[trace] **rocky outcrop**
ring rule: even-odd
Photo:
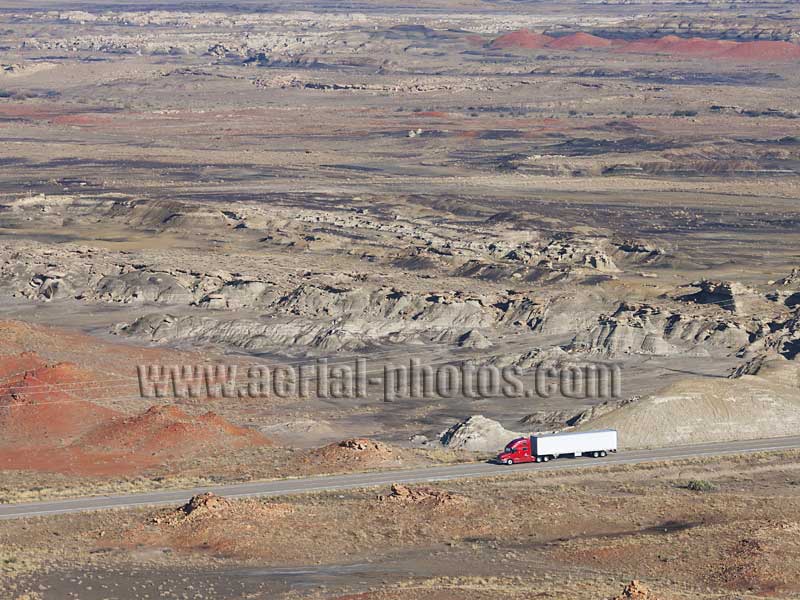
[[[474,329],[465,333],[458,338],[457,343],[458,347],[481,349],[486,349],[494,346],[489,338],[479,331]]]
[[[167,273],[158,273],[145,270],[141,271],[131,271],[117,275],[104,277],[97,283],[93,296],[98,300],[127,303],[136,302],[147,302],[173,304],[190,304],[194,299],[192,292],[185,288],[177,278]]]
[[[453,449],[481,452],[500,452],[510,440],[523,435],[506,429],[499,423],[480,415],[474,415],[454,425],[439,435],[439,439],[442,445],[448,448]]]
[[[739,379],[748,376],[759,376],[773,383],[800,388],[800,362],[788,359],[781,354],[773,353],[765,353],[756,356],[733,369],[730,376],[733,379]]]
[[[568,348],[573,351],[580,351],[612,357],[634,354],[669,356],[679,354],[700,356],[731,355],[749,343],[752,334],[745,325],[735,320],[683,314],[648,305],[631,305],[623,303],[613,315],[601,317],[596,325],[584,333],[577,334]]]
[[[800,308],[800,268],[796,267],[786,276],[774,282],[776,289],[766,296],[769,300],[781,303],[791,309]]]
[[[522,245],[508,252],[504,257],[505,259],[531,265],[553,269],[567,265],[573,267],[581,267],[596,270],[601,272],[616,273],[619,269],[607,252],[607,241],[603,238],[595,238],[591,237],[581,238],[576,237],[564,240],[558,239],[553,240],[542,246]]]
[[[620,594],[610,599],[611,600],[658,600],[657,596],[653,594],[649,588],[637,580],[632,580],[630,583],[626,584]]]
[[[278,322],[273,320],[261,321],[250,319],[220,320],[205,317],[189,316],[176,316],[160,313],[154,313],[142,317],[131,323],[116,327],[115,332],[163,344],[181,342],[203,343],[234,347],[253,352],[280,351],[287,353],[299,352],[303,354],[310,349],[333,352],[364,350],[377,343],[390,333],[378,324],[372,328],[356,326],[352,328],[342,327],[328,323],[320,323],[297,318]]]
[[[308,317],[367,317],[397,320],[410,320],[453,327],[476,327],[488,325],[493,321],[492,310],[487,307],[482,299],[477,297],[471,298],[460,293],[434,293],[429,295],[409,293],[395,289],[380,289],[372,291],[366,288],[341,289],[308,285],[302,285],[280,300],[275,306],[283,311]]]
[[[142,302],[188,305],[203,297],[210,290],[217,289],[234,276],[225,273],[197,271],[167,266],[163,263],[182,262],[164,257],[152,262],[141,262],[123,252],[110,252],[95,248],[79,246],[66,246],[56,253],[36,245],[0,247],[0,295],[43,301],[71,298],[87,302],[135,303]]]
[[[378,500],[382,502],[394,503],[408,505],[426,506],[434,509],[464,502],[464,498],[450,492],[429,486],[407,486],[402,484],[394,483],[391,487],[389,495],[379,495]]]
[[[800,353],[800,310],[796,310],[794,315],[785,321],[781,322],[777,321],[770,323],[763,335],[752,344],[750,345],[749,350],[754,353],[765,352],[769,353],[774,352],[779,354],[788,359],[795,359]]]
[[[201,307],[212,309],[264,308],[269,306],[278,298],[279,290],[276,285],[264,281],[236,279],[226,283],[221,287],[206,295],[198,301]]]
[[[616,248],[615,255],[621,255],[622,260],[636,264],[642,264],[651,265],[657,263],[663,258],[667,256],[667,251],[663,248],[650,242],[635,240],[625,240],[615,244]]]
[[[570,362],[574,362],[574,358],[559,346],[554,346],[547,348],[534,348],[528,351],[520,353],[506,353],[494,354],[484,360],[477,360],[476,363],[490,365],[500,368],[512,367],[518,367],[522,372],[539,367],[558,367]]]
[[[332,472],[339,470],[363,469],[401,465],[403,460],[403,453],[381,442],[365,438],[350,438],[308,451],[301,457],[302,461]]]
[[[682,300],[699,304],[714,304],[725,310],[738,314],[751,314],[755,313],[766,304],[764,297],[756,290],[738,282],[732,281],[700,280],[689,285],[701,289],[696,293],[683,296]]]

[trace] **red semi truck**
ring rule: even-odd
[[[601,430],[599,431],[577,432],[516,438],[507,444],[506,448],[497,457],[498,462],[510,465],[518,463],[537,462],[544,462],[564,456],[576,457],[581,456],[604,457],[609,453],[617,451],[617,430]]]

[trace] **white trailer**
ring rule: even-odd
[[[588,455],[595,457],[606,456],[609,452],[617,452],[617,430],[604,430],[581,432],[574,432],[535,436],[531,436],[531,455],[536,458],[541,457],[545,460],[565,455],[574,456]]]

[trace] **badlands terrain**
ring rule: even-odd
[[[517,433],[616,428],[622,450],[794,435],[800,426],[800,10],[794,2],[499,2],[329,3],[135,3],[1,0],[0,19],[0,503],[485,460]],[[0,596],[36,598],[176,597],[519,598],[702,598],[797,597],[796,455],[788,454],[648,467],[321,495],[274,501],[198,498],[188,507],[0,522]],[[137,366],[216,365],[282,367],[364,360],[371,377],[363,396],[142,393]],[[518,367],[528,388],[540,370],[599,365],[620,370],[619,393],[611,397],[464,395],[386,398],[384,375],[412,358],[427,366]]]

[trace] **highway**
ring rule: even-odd
[[[213,486],[190,489],[145,492],[123,495],[94,496],[32,503],[0,504],[0,520],[74,513],[88,511],[182,504],[194,495],[209,491],[230,498],[281,496],[309,493],[385,486],[395,483],[427,483],[469,478],[501,476],[522,473],[654,462],[794,449],[800,448],[800,435],[782,438],[715,443],[647,450],[621,451],[604,458],[568,458],[549,462],[507,466],[488,463],[472,463],[341,475],[321,476]]]

